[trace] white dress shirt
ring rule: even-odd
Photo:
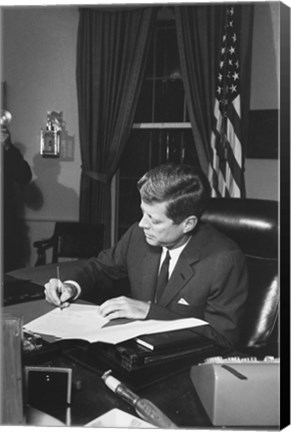
[[[178,260],[182,252],[187,245],[190,240],[191,237],[190,236],[186,243],[179,247],[174,249],[169,250],[170,257],[171,257],[169,264],[169,280]],[[166,256],[168,249],[165,247],[163,247],[162,250],[161,259],[160,257],[159,272],[161,267],[161,266]]]

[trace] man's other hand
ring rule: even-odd
[[[102,316],[107,318],[111,320],[118,318],[141,319],[145,319],[149,311],[150,307],[150,303],[132,299],[124,296],[120,296],[106,301],[100,306],[100,312]]]

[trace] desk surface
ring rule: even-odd
[[[17,278],[22,279],[29,280],[37,284],[44,285],[50,278],[57,277],[57,273],[56,268],[58,264],[61,276],[65,272],[69,272],[73,268],[79,265],[83,260],[72,261],[63,262],[56,264],[50,264],[28,268],[22,268],[9,272],[8,274]]]
[[[134,415],[134,411],[129,405],[123,401],[108,389],[100,378],[100,373],[88,369],[77,362],[65,356],[60,353],[49,360],[40,364],[43,366],[54,367],[72,367],[73,375],[72,402],[70,415],[71,419],[71,424],[75,426],[81,426],[110,410],[114,408],[118,408]],[[170,417],[174,423],[181,427],[210,426],[210,423],[200,403],[190,378],[188,369],[173,376],[169,377],[146,388],[138,392],[139,396],[148,398]],[[20,317],[25,323],[46,312],[52,309],[44,300],[37,300],[35,301],[5,307],[5,312],[15,317]],[[48,409],[48,414],[53,415],[59,419],[59,413],[51,412]]]
[[[107,388],[101,378],[101,373],[108,369],[95,371],[87,367],[60,352],[40,365],[48,367],[68,367],[72,369],[73,374],[72,401],[69,414],[71,426],[82,426],[114,408],[118,408],[135,416],[134,409]],[[180,428],[203,429],[208,429],[212,427],[211,423],[200,401],[190,378],[190,367],[173,375],[137,391],[140,397],[147,398],[155,404]],[[53,309],[45,300],[35,300],[33,301],[4,307],[4,312],[10,315],[21,318],[24,324],[29,321]],[[43,285],[52,277],[56,277],[56,264],[26,269],[21,269],[8,273],[12,276]],[[48,408],[45,412],[63,421],[63,413],[51,412]],[[65,271],[79,263],[70,262],[61,264]]]
[[[61,354],[42,364],[44,366],[72,367],[73,375],[72,402],[70,411],[71,425],[76,426],[82,426],[99,416],[114,408],[118,408],[131,414],[135,415],[134,409],[108,389],[100,378],[100,373],[95,372]],[[211,424],[200,402],[190,378],[190,373],[187,369],[139,391],[139,396],[147,398],[157,405],[178,427],[209,427]],[[6,313],[20,318],[25,323],[53,309],[45,300],[34,300],[34,301],[4,307]],[[26,269],[21,269],[8,273],[17,278],[28,280],[43,285],[51,277],[56,276],[56,264]],[[71,262],[60,264],[67,269],[78,264]],[[48,414],[54,415],[54,413],[48,412]]]

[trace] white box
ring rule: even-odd
[[[209,364],[205,363],[200,365],[193,366],[190,372],[190,376],[201,402],[213,425],[220,426],[277,426],[280,424],[279,413],[279,362],[273,362],[258,361],[254,362],[248,362]]]

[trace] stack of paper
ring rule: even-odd
[[[138,320],[131,322],[103,327],[109,320],[101,316],[98,306],[78,304],[73,304],[69,307],[63,309],[57,308],[28,323],[24,327],[28,330],[37,333],[54,336],[63,339],[83,339],[89,342],[103,342],[115,344],[125,341],[144,334],[150,334],[174,330],[190,328],[208,324],[206,321],[194,318],[188,318],[172,320]]]

